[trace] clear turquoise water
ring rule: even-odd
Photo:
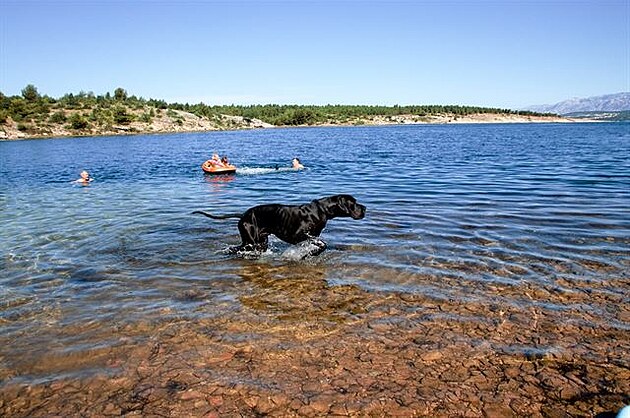
[[[0,143],[0,340],[5,358],[37,350],[43,339],[52,339],[70,351],[108,343],[108,333],[117,326],[168,318],[212,317],[226,310],[241,308],[239,299],[257,275],[276,269],[297,269],[305,276],[335,284],[357,284],[373,292],[393,291],[428,294],[432,297],[497,301],[513,305],[545,304],[546,308],[561,310],[575,307],[525,297],[520,290],[536,288],[615,294],[628,299],[630,262],[630,124],[471,125],[313,128],[139,136],[35,140]],[[236,212],[261,203],[300,203],[337,193],[350,193],[369,208],[365,220],[335,219],[322,234],[330,249],[315,260],[297,261],[288,245],[272,239],[272,251],[255,261],[226,255],[224,249],[239,242],[236,223],[190,215],[200,209],[217,213]],[[228,155],[240,173],[230,177],[204,176],[199,165],[215,151]],[[595,304],[578,308],[592,311],[592,323],[628,329],[628,324],[609,314],[605,307]],[[300,172],[272,169],[277,165],[287,168],[293,156],[299,156],[308,169]],[[71,184],[82,169],[88,169],[96,181],[85,187]],[[490,290],[498,287],[511,290],[500,295]]]

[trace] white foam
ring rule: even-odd
[[[320,246],[313,242],[307,241],[295,246],[292,246],[287,249],[281,254],[281,258],[290,260],[295,261],[302,260],[306,258],[312,254],[318,252]]]
[[[280,167],[276,168],[266,167],[238,167],[237,170],[237,174],[246,175],[261,175],[281,172],[298,171],[291,167]]]

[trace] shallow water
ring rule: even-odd
[[[580,321],[628,331],[630,324],[611,307],[598,301],[598,294],[627,304],[630,284],[630,128],[628,124],[506,125],[411,126],[291,129],[142,136],[38,140],[0,143],[0,377],[30,380],[53,378],[68,372],[62,361],[39,370],[37,364],[51,349],[62,352],[74,368],[85,353],[121,344],[115,333],[132,326],[137,340],[144,338],[143,325],[186,319],[208,320],[259,303],[246,297],[254,289],[296,276],[333,286],[353,283],[371,292],[398,292],[443,300],[502,304],[514,309],[538,307],[557,312],[581,312]],[[196,209],[217,213],[238,212],[262,202],[305,203],[313,199],[348,192],[369,208],[365,220],[334,219],[322,234],[330,248],[320,257],[298,262],[299,251],[277,240],[260,259],[235,258],[224,251],[239,242],[235,220],[218,221],[190,214]],[[206,176],[199,165],[215,151],[228,155],[240,172],[233,176]],[[96,180],[87,187],[70,183],[86,168]],[[287,169],[293,156],[299,156],[308,169],[297,171]],[[289,298],[303,296],[286,291]]]

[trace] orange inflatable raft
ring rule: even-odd
[[[202,170],[206,173],[215,175],[226,174],[232,174],[236,172],[236,166],[230,165],[222,166],[218,166],[212,163],[212,160],[208,160],[201,165]]]

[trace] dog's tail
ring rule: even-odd
[[[238,219],[242,218],[243,214],[239,213],[220,215],[214,215],[206,212],[200,211],[195,211],[191,213],[194,214],[201,214],[207,217],[214,219],[221,219],[238,218]]]

